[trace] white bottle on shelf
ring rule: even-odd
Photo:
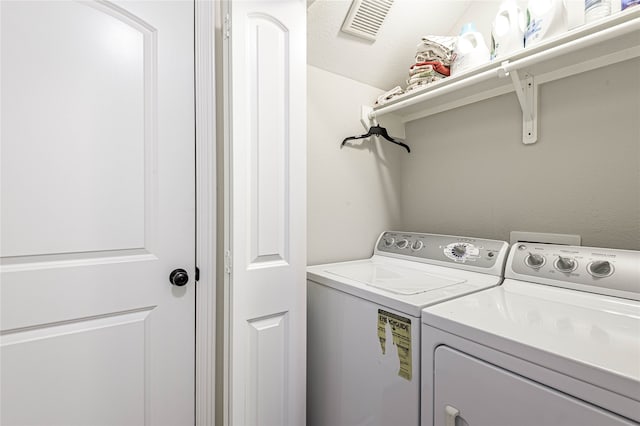
[[[566,4],[564,0],[530,0],[527,9],[527,26],[525,34],[525,47],[531,46],[543,40],[562,34],[568,30],[568,14]]]
[[[491,34],[492,38],[491,58],[495,59],[506,56],[520,49],[524,48],[524,38],[525,20],[524,15],[515,0],[504,0],[501,4],[492,26],[492,30]]]
[[[589,23],[605,17],[611,14],[611,0],[585,0],[585,23]]]
[[[490,56],[488,48],[481,33],[479,33],[473,23],[467,23],[462,28],[460,35],[457,40],[454,49],[455,56],[451,68],[451,75],[453,76],[465,70],[479,66],[490,61]]]

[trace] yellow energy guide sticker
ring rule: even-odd
[[[400,364],[398,375],[410,381],[412,377],[411,335],[411,320],[407,318],[379,309],[378,312],[378,335],[380,342],[383,355],[386,353],[386,323],[391,327],[393,343],[396,346]]]

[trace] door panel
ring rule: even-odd
[[[230,423],[240,425],[299,425],[305,423],[306,286],[306,70],[305,41],[306,3],[301,0],[276,1],[232,2],[231,7],[230,69],[231,89],[229,100],[232,106],[230,139],[231,183],[230,215],[231,219],[230,250],[232,254],[229,315],[231,336],[229,359],[230,367]]]
[[[3,369],[3,382],[13,384],[3,387],[3,401],[37,401],[37,410],[26,410],[22,404],[8,403],[2,406],[4,419],[20,419],[20,424],[49,424],[138,425],[144,424],[145,365],[148,361],[145,351],[145,321],[150,311],[143,311],[39,328],[9,335],[3,340],[2,363],[10,368]],[[109,394],[109,404],[95,403]],[[54,358],[51,362],[43,362],[42,353]],[[69,401],[73,401],[74,409],[69,411]],[[64,393],[60,388],[64,383]]]
[[[250,15],[247,23],[248,43],[251,71],[257,78],[251,79],[249,96],[256,100],[252,117],[254,121],[251,125],[251,166],[248,170],[251,174],[250,196],[252,201],[250,208],[252,215],[250,236],[251,240],[251,254],[250,267],[260,267],[266,262],[288,262],[288,241],[287,234],[289,206],[288,167],[289,141],[288,126],[289,94],[287,88],[287,82],[289,33],[286,28],[269,16],[261,15],[254,16]]]
[[[3,7],[3,31],[11,40],[3,40],[3,82],[3,134],[19,136],[23,143],[7,145],[2,160],[2,256],[27,256],[57,253],[72,253],[144,247],[144,239],[145,209],[145,174],[151,175],[152,169],[144,167],[144,152],[152,152],[156,142],[151,131],[155,126],[148,101],[155,97],[155,64],[143,53],[155,51],[153,31],[117,9],[105,7],[93,7],[77,2],[39,3],[37,8],[27,2],[7,2]],[[155,183],[152,176],[147,176],[149,184]]]
[[[249,335],[250,339],[249,344],[250,364],[248,392],[247,396],[248,406],[254,408],[248,411],[247,424],[256,425],[262,424],[281,425],[287,424],[285,417],[288,413],[289,396],[287,390],[287,380],[290,373],[288,362],[289,334],[288,313],[283,313],[264,318],[260,318],[249,321],[250,327]],[[271,392],[265,392],[265,382],[271,387]]]
[[[183,287],[173,287],[167,278],[174,268],[183,267],[194,277],[195,226],[194,221],[193,3],[189,2],[4,2],[0,4],[2,46],[1,223],[1,382],[2,424],[127,425],[193,425],[194,281]]]

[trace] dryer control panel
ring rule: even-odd
[[[634,251],[614,249],[532,243],[516,243],[512,247],[507,266],[506,277],[516,279],[620,297],[624,297],[640,300],[640,251]]]
[[[449,267],[477,271],[497,275],[502,275],[504,262],[508,251],[508,244],[503,241],[456,236],[421,233],[387,231],[381,234],[377,242],[374,254],[395,257],[399,257],[426,263],[439,264]]]

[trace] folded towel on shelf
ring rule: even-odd
[[[415,57],[415,63],[410,66],[409,71],[409,78],[406,80],[407,86],[404,90],[399,86],[394,87],[377,98],[376,105],[382,105],[389,102],[393,99],[429,84],[447,77],[450,75],[450,66],[453,60],[453,49],[458,37],[428,35],[421,38],[420,42],[417,46]]]
[[[450,75],[450,66],[453,60],[453,49],[456,43],[457,37],[442,36],[436,36],[431,35],[422,37],[420,42],[417,46],[414,64],[410,66],[409,73],[408,85],[405,91],[408,92],[442,79]]]
[[[433,75],[425,77],[413,79],[408,80],[408,85],[406,89],[405,88],[405,93],[409,92],[418,88],[420,88],[426,85],[445,78],[446,77],[434,72]]]
[[[375,103],[377,105],[382,105],[388,102],[394,98],[403,94],[404,90],[399,86],[397,86],[392,89],[384,93],[378,97]]]
[[[432,81],[443,78],[444,76],[438,73],[435,70],[431,69],[429,70],[424,70],[418,73],[412,74],[408,80],[407,79],[407,84],[410,85],[414,83],[427,80]]]
[[[426,71],[434,70],[436,72],[444,76],[450,76],[450,67],[438,61],[425,61],[413,64],[410,68],[409,72],[410,76]]]
[[[453,49],[456,43],[457,37],[427,35],[423,37],[417,47],[415,58],[417,63],[421,62],[434,61],[442,62],[445,66],[450,66],[453,59]]]

